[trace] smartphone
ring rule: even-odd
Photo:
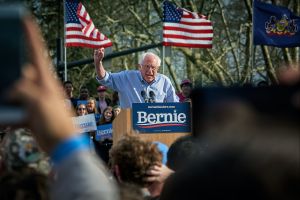
[[[0,31],[0,58],[1,62],[0,83],[0,125],[7,124],[12,124],[17,123],[24,119],[25,115],[24,111],[21,105],[16,102],[12,102],[8,100],[7,94],[12,86],[21,76],[22,68],[25,62],[25,36],[22,21],[27,14],[25,7],[20,4],[0,4],[0,22],[1,26]]]

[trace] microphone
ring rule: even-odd
[[[148,104],[149,99],[146,97],[146,93],[143,89],[141,92],[141,96],[142,96],[146,104],[147,102]]]
[[[150,91],[149,94],[150,100],[149,98],[150,102],[151,103],[155,103],[155,93],[152,91]]]

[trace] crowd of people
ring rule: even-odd
[[[159,57],[152,53],[145,53],[140,62],[140,70],[113,73],[107,72],[102,65],[104,49],[94,51],[95,67],[98,81],[101,85],[97,88],[98,98],[93,98],[86,87],[80,88],[78,99],[73,96],[73,86],[70,81],[64,82],[65,94],[61,90],[61,84],[56,80],[47,66],[51,65],[50,59],[43,54],[46,50],[38,28],[31,18],[27,18],[23,21],[30,52],[28,68],[24,69],[22,78],[15,83],[9,95],[10,101],[21,101],[27,113],[26,121],[22,124],[25,128],[6,127],[4,136],[1,141],[0,176],[0,200],[13,199],[87,199],[120,200],[157,199],[165,200],[188,199],[282,199],[293,200],[299,199],[300,166],[299,135],[300,92],[299,85],[274,88],[269,91],[281,91],[276,95],[287,103],[289,112],[278,111],[261,114],[259,110],[259,103],[266,103],[264,97],[271,97],[266,89],[263,97],[260,90],[253,89],[254,98],[254,106],[248,104],[247,95],[239,99],[237,94],[226,98],[210,99],[214,96],[205,91],[190,94],[193,82],[184,79],[181,84],[182,93],[177,96],[169,78],[158,73],[160,62]],[[90,140],[83,134],[78,134],[78,130],[73,123],[71,117],[82,116],[92,113],[101,115],[97,123],[101,126],[112,122],[121,109],[128,108],[135,102],[179,102],[193,102],[193,126],[200,129],[194,129],[192,134],[178,139],[172,144],[167,152],[158,143],[144,140],[137,136],[125,136],[115,143],[111,149],[103,156],[91,151]],[[107,87],[112,88],[114,99],[109,99],[106,93]],[[232,93],[222,87],[218,97]],[[104,147],[109,143],[105,143],[97,149],[102,153]],[[66,109],[66,102],[69,102],[70,109]],[[201,93],[201,102],[197,99]]]

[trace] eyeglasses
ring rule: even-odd
[[[142,66],[148,69],[155,70],[159,69],[158,68],[158,67],[151,65],[144,65]]]
[[[76,110],[86,110],[86,108],[79,108]]]

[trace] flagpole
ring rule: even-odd
[[[166,46],[162,45],[162,58],[163,60],[162,65],[163,69],[163,73],[164,75],[165,61],[165,47]],[[160,4],[163,5],[164,5],[165,0]],[[162,34],[162,42],[163,40],[163,32]]]
[[[165,47],[163,44],[162,49],[162,61],[163,73],[164,75],[165,63]]]
[[[252,33],[251,37],[252,43],[250,43],[251,45],[251,64],[250,68],[251,72],[250,74],[250,78],[249,80],[252,85],[253,77],[254,64],[255,56],[254,40],[254,8],[253,10],[254,5],[254,1],[252,1]]]
[[[63,1],[63,5],[64,11],[63,9],[64,17],[64,81],[67,81],[68,80],[67,73],[67,51],[65,43],[66,45],[66,22],[65,9],[66,11],[65,4],[65,0]]]

